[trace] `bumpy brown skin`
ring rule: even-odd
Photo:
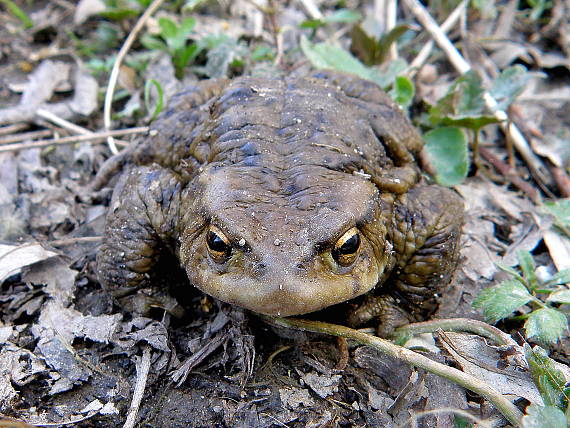
[[[436,308],[438,294],[449,282],[458,260],[458,244],[463,217],[463,203],[450,189],[423,183],[416,160],[422,148],[422,140],[411,124],[383,91],[372,83],[342,74],[323,72],[307,78],[264,79],[245,77],[232,80],[208,80],[178,95],[154,125],[150,135],[129,151],[130,166],[116,187],[108,214],[104,242],[97,259],[99,280],[118,297],[141,290],[152,282],[150,275],[161,256],[169,251],[178,257],[192,284],[213,297],[260,313],[285,316],[309,313],[368,293],[365,303],[353,312],[348,322],[355,326],[377,317],[381,336],[400,324],[427,316]],[[359,230],[361,241],[356,260],[349,266],[339,266],[330,254],[335,242],[353,226]],[[209,255],[205,236],[211,224],[228,236],[232,246],[231,256],[222,263]]]

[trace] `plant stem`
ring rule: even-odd
[[[474,377],[454,368],[436,362],[418,353],[392,343],[387,340],[346,327],[323,322],[286,318],[263,317],[269,322],[280,326],[318,333],[322,333],[354,340],[362,344],[370,346],[385,354],[396,358],[431,373],[452,381],[465,388],[485,398],[495,406],[512,425],[520,427],[522,414],[517,407],[493,388]]]
[[[399,335],[410,334],[414,335],[424,333],[432,333],[439,329],[446,331],[465,332],[476,334],[491,340],[500,345],[518,345],[512,337],[498,329],[486,323],[477,320],[462,318],[452,318],[448,319],[438,319],[406,325],[395,330],[394,335]]]

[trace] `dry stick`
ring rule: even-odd
[[[307,13],[310,17],[312,19],[322,19],[323,15],[315,4],[312,0],[300,0],[300,2],[303,6]]]
[[[138,360],[136,365],[137,377],[132,399],[125,423],[122,428],[132,428],[135,426],[137,414],[144,394],[144,390],[146,385],[151,361],[151,350],[149,345],[145,345],[143,349],[143,356]]]
[[[47,120],[60,127],[68,130],[78,135],[88,135],[93,134],[93,132],[83,127],[77,125],[58,116],[47,110],[43,109],[38,109],[36,112],[37,115]]]
[[[536,188],[535,188],[529,183],[524,180],[517,174],[516,169],[512,167],[494,155],[491,151],[481,147],[479,150],[480,154],[500,172],[505,177],[513,184],[529,196],[529,198],[536,204],[540,204],[541,200],[540,196]]]
[[[103,140],[111,136],[124,136],[134,134],[147,133],[150,129],[147,127],[138,127],[134,128],[100,132],[87,135],[73,136],[65,137],[57,139],[42,140],[28,143],[12,144],[8,144],[0,147],[0,152],[16,151],[54,145],[71,144],[88,141],[92,141]]]
[[[104,126],[107,131],[111,128],[111,110],[114,92],[114,91],[118,78],[120,67],[124,58],[141,30],[147,21],[163,2],[165,0],[154,0],[139,19],[122,46],[113,65],[108,84],[104,104]],[[108,137],[107,142],[111,151],[115,155],[119,153],[112,137]]]
[[[507,124],[508,115],[502,110],[498,110],[496,100],[486,91],[483,96],[487,107],[492,111],[494,116],[500,121],[504,132],[510,134],[514,145],[537,177],[545,183],[551,183],[547,169],[541,161],[532,151],[528,143],[515,124]],[[453,45],[426,9],[420,4],[418,0],[403,0],[417,19],[445,53],[452,64],[461,75],[471,70],[471,66],[467,63],[459,52]]]
[[[13,134],[29,128],[29,124],[27,123],[18,123],[14,124],[0,127],[0,135],[4,135]]]
[[[385,33],[389,33],[396,26],[397,18],[397,0],[388,0],[386,6],[386,26]],[[389,50],[389,60],[394,60],[398,58],[397,43],[392,43]]]
[[[370,346],[379,351],[411,365],[418,367],[431,373],[449,380],[481,396],[490,402],[515,426],[520,426],[522,414],[516,406],[493,388],[475,377],[456,369],[434,361],[422,355],[403,347],[394,344],[387,340],[342,326],[322,322],[288,318],[279,318],[263,317],[269,321],[281,326],[318,333],[322,333],[354,340],[362,344]]]
[[[266,9],[266,14],[271,27],[271,31],[276,49],[277,52],[273,64],[276,66],[282,66],[284,50],[283,49],[283,35],[280,28],[277,19],[277,8],[279,7],[278,3],[273,0],[269,0],[269,5]]]
[[[419,53],[414,59],[408,67],[405,73],[411,78],[415,75],[428,58],[433,48],[434,44],[433,39],[430,39],[422,48]],[[441,26],[442,31],[445,33],[449,32],[451,29],[457,22],[466,9],[469,0],[463,0],[448,16]]]
[[[4,137],[0,137],[0,145],[11,144],[22,141],[27,140],[31,140],[51,136],[53,133],[53,131],[48,129],[49,130],[44,130],[27,132],[10,135]]]
[[[82,127],[62,118],[47,110],[43,109],[38,109],[36,113],[38,116],[60,127],[68,130],[78,135],[93,135],[95,131],[92,131],[86,128]],[[125,146],[129,144],[121,140],[115,140],[116,145],[118,143]]]

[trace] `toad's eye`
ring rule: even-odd
[[[355,261],[360,245],[360,237],[358,229],[354,227],[343,234],[341,238],[336,242],[331,252],[332,258],[340,265],[346,267],[351,265]]]
[[[210,225],[206,237],[206,241],[209,253],[214,260],[219,263],[225,262],[230,255],[232,248],[230,242],[228,238],[220,229],[213,225]]]

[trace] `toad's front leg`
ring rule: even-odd
[[[359,325],[374,318],[378,318],[378,335],[387,336],[397,327],[408,322],[422,319],[430,315],[436,310],[440,294],[450,282],[459,260],[459,240],[464,218],[464,211],[462,199],[448,188],[434,186],[417,186],[396,199],[393,218],[392,234],[389,238],[397,258],[397,262],[391,275],[375,296],[369,297],[366,302],[352,313],[349,319],[350,325]]]
[[[125,306],[123,299],[146,285],[150,272],[164,253],[174,251],[176,231],[178,225],[181,185],[177,177],[168,170],[154,165],[134,168],[128,173],[123,175],[115,189],[106,219],[105,236],[100,250],[97,256],[97,271],[99,279],[106,289]]]

